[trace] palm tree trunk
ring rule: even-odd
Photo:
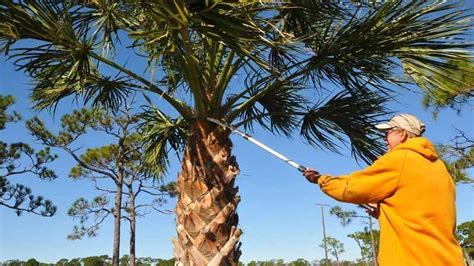
[[[465,260],[466,265],[469,266],[474,266],[474,262],[472,258],[470,256],[466,249],[462,248],[464,249],[462,249]]]
[[[130,241],[129,245],[130,259],[130,266],[135,266],[136,258],[135,253],[135,249],[136,223],[135,202],[135,193],[134,193],[132,188],[132,184],[129,184],[129,192],[130,196],[129,201],[130,207],[129,205],[130,211],[130,215],[129,213],[130,219]]]
[[[120,236],[121,216],[122,194],[123,183],[122,178],[123,177],[119,177],[119,180],[117,180],[116,185],[116,190],[114,208],[114,239],[113,248],[112,265],[117,266],[119,265],[120,253],[119,255],[120,245]]]
[[[237,228],[238,220],[236,209],[240,199],[238,188],[233,185],[239,170],[235,157],[231,155],[232,144],[229,138],[229,132],[205,123],[196,122],[190,125],[191,132],[183,158],[181,173],[178,176],[178,185],[180,193],[176,208],[177,239],[173,240],[177,265],[237,265],[241,254],[240,247],[240,240],[241,230]]]

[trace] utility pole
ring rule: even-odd
[[[369,222],[369,228],[371,236],[371,243],[373,262],[374,266],[376,266],[378,265],[377,260],[377,256],[375,248],[375,240],[373,232],[372,221],[372,220],[369,214],[368,218]]]
[[[338,207],[337,208],[339,209],[334,209],[337,207],[333,207],[335,208],[331,209],[330,214],[334,214],[335,215],[339,218],[341,219],[341,223],[344,227],[345,226],[350,223],[350,219],[349,221],[348,218],[359,218],[368,219],[368,221],[363,221],[363,223],[365,223],[369,225],[370,234],[371,248],[372,254],[373,266],[378,266],[376,250],[374,233],[373,228],[373,224],[372,219],[370,215],[365,216],[359,215],[354,211],[344,211]],[[364,209],[368,209],[368,208],[361,205],[359,205],[359,207],[363,207]]]
[[[328,253],[326,238],[325,222],[324,217],[324,206],[329,207],[329,205],[325,204],[320,204],[316,203],[315,205],[317,205],[321,207],[322,224],[323,228],[323,238],[325,253],[326,264],[329,264]]]

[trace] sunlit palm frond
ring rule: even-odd
[[[388,91],[387,87],[380,83],[381,80],[388,81],[392,80],[392,70],[394,63],[387,55],[385,50],[383,53],[377,53],[377,49],[380,49],[380,42],[385,40],[376,32],[370,29],[376,22],[361,18],[358,9],[352,11],[351,16],[344,20],[335,19],[321,28],[314,32],[314,37],[304,40],[305,44],[308,48],[307,52],[310,56],[308,63],[303,68],[302,73],[313,81],[317,86],[321,86],[321,83],[326,80],[341,86],[352,93],[374,89],[384,92]],[[367,14],[372,14],[376,11],[367,11]]]
[[[188,92],[188,88],[186,86],[185,81],[179,69],[175,67],[175,63],[171,57],[165,57],[161,59],[161,65],[163,70],[166,74],[158,82],[162,85],[168,88],[167,91],[170,95],[173,95],[181,88],[185,94]]]
[[[116,40],[119,40],[118,31],[124,29],[131,24],[131,20],[135,19],[131,13],[132,10],[131,5],[123,1],[99,0],[95,1],[78,1],[79,7],[71,11],[74,23],[74,27],[76,31],[92,36],[90,38],[98,41],[106,53],[110,50],[114,49]]]
[[[474,94],[473,93],[473,86],[466,83],[469,78],[472,80],[474,76],[474,72],[471,70],[466,71],[450,60],[444,62],[440,62],[434,59],[411,56],[411,58],[404,59],[402,61],[406,75],[418,85],[425,93],[425,95],[435,103],[441,106],[445,106],[451,103],[455,103],[456,96],[461,96],[457,99]],[[467,77],[464,79],[458,79],[460,73],[465,73]]]
[[[173,119],[167,116],[161,111],[154,106],[149,106],[144,108],[144,112],[140,113],[140,117],[143,121],[139,127],[139,131],[141,132],[145,150],[144,159],[145,157],[145,163],[152,165],[156,165],[161,168],[161,172],[165,173],[169,163],[169,152],[174,151],[178,153],[184,150],[188,132],[186,121],[183,118]]]
[[[393,69],[399,65],[395,58],[400,59],[406,71],[418,85],[424,85],[419,81],[436,72],[448,71],[451,67],[446,63],[447,59],[467,60],[469,58],[467,49],[473,45],[454,38],[465,32],[470,26],[468,15],[465,11],[456,10],[454,5],[442,2],[427,3],[423,1],[412,2],[396,1],[389,1],[373,9],[356,9],[353,13],[352,18],[347,21],[337,21],[328,25],[322,37],[319,32],[314,33],[319,37],[307,39],[305,43],[314,55],[303,71],[310,77],[316,80],[327,79],[337,84],[341,84],[348,90],[353,92],[370,89],[376,89],[382,91],[388,91],[382,81],[401,84],[401,80],[393,75]],[[439,81],[436,86],[443,86]],[[450,75],[444,75],[445,80]]]
[[[130,37],[133,41],[133,46],[141,52],[146,54],[149,58],[150,61],[158,61],[163,55],[176,53],[181,42],[179,39],[179,32],[178,28],[180,24],[179,16],[173,16],[173,5],[165,1],[159,1],[156,3],[143,2],[140,6],[135,9],[136,14],[134,14],[136,19],[128,31]]]
[[[439,80],[438,81],[440,75],[434,74],[430,79],[438,80],[437,82],[443,82],[444,86],[443,88],[436,87],[432,87],[432,84],[426,84],[422,87],[426,87],[423,103],[426,107],[435,107],[435,113],[437,113],[438,109],[447,106],[458,111],[461,111],[463,104],[469,103],[472,99],[474,95],[474,61],[468,61],[448,60],[449,65],[456,65],[459,69],[458,71],[454,72],[450,75],[450,80]],[[462,82],[462,85],[458,84]]]
[[[282,29],[286,32],[291,32],[296,36],[305,38],[310,37],[314,37],[314,31],[319,29],[333,19],[344,19],[348,14],[347,6],[342,5],[340,2],[335,1],[307,0],[294,0],[286,2],[279,7],[280,12],[279,16],[284,19],[284,24]]]
[[[10,1],[2,1],[0,4],[0,38],[6,41],[10,45],[16,41],[22,39],[37,41],[33,48],[15,49],[11,57],[15,58],[15,62],[20,68],[20,70],[25,70],[31,74],[35,74],[44,68],[64,65],[66,58],[71,57],[75,58],[79,61],[75,67],[71,72],[81,70],[81,67],[89,68],[87,60],[82,60],[93,45],[88,42],[79,40],[73,28],[71,19],[64,5],[59,2],[55,3],[47,3],[35,1],[24,1],[17,3]]]
[[[0,40],[10,45],[20,39],[29,39],[47,42],[67,48],[76,47],[78,41],[75,34],[67,8],[66,4],[59,1],[52,2],[27,0],[19,2],[4,0],[0,2]]]
[[[254,51],[266,48],[276,46],[276,42],[271,40],[266,34],[272,29],[272,21],[261,17],[257,15],[265,10],[273,9],[256,1],[254,2],[231,3],[227,2],[214,3],[210,8],[203,9],[198,12],[194,22],[193,28],[202,35],[223,43],[232,50],[242,57],[246,57],[252,60],[261,67],[269,71],[272,69],[265,60],[259,56]]]
[[[201,38],[209,38],[223,44],[243,57],[247,57],[266,69],[270,69],[265,60],[255,55],[255,50],[260,46],[268,46],[276,45],[266,37],[267,33],[268,21],[255,15],[266,8],[257,2],[249,3],[210,1],[200,3],[181,1],[158,1],[154,3],[142,3],[142,11],[137,16],[137,21],[129,33],[134,40],[134,47],[144,50],[152,60],[158,60],[160,57],[180,53],[186,50],[185,44],[189,41],[194,42],[199,42]],[[189,40],[186,40],[186,35],[189,35]]]
[[[123,144],[127,152],[125,155],[126,159],[131,162],[127,166],[130,170],[143,177],[150,178],[157,181],[163,181],[164,176],[162,171],[165,170],[160,164],[155,161],[154,163],[150,164],[146,157],[143,153],[144,149],[143,144],[143,138],[141,132],[136,132],[129,135],[124,139]],[[139,114],[133,118],[140,121]]]
[[[373,126],[382,119],[382,117],[388,114],[387,110],[383,107],[383,103],[388,99],[372,94],[352,95],[347,92],[342,92],[337,94],[325,102],[318,104],[311,108],[303,118],[301,128],[301,136],[312,145],[323,147],[335,152],[339,151],[337,142],[346,144],[349,140],[352,150],[354,156],[368,162],[374,161],[377,157],[383,153],[384,146],[379,140],[380,132]]]
[[[4,1],[0,13],[0,25],[4,25],[17,33],[16,39],[29,39],[35,40],[31,48],[11,48],[9,57],[14,63],[18,70],[22,70],[28,73],[34,80],[35,86],[32,93],[32,98],[36,103],[36,107],[40,109],[55,106],[59,100],[68,96],[85,92],[85,88],[90,80],[99,76],[97,67],[90,56],[93,49],[93,43],[83,38],[79,38],[73,28],[71,18],[64,3],[48,3],[33,1],[27,1],[15,3],[11,1]],[[0,36],[5,37],[7,32],[1,31]],[[11,38],[9,45],[16,40]]]
[[[35,103],[35,108],[40,110],[50,108],[53,110],[55,110],[60,100],[65,98],[76,94],[76,90],[75,90],[74,86],[63,86],[65,85],[51,82],[47,81],[38,81],[34,89],[30,95],[31,100]]]
[[[92,43],[77,43],[75,47],[69,48],[48,44],[36,46],[31,48],[19,48],[11,50],[12,54],[10,58],[15,60],[14,63],[18,68],[18,70],[24,70],[34,78],[36,79],[63,80],[64,82],[71,83],[79,80],[82,78],[95,73],[97,69],[89,56],[92,49]]]
[[[114,78],[102,76],[91,80],[85,84],[84,93],[83,97],[85,104],[91,102],[93,107],[100,107],[106,110],[117,111],[122,105],[126,100],[132,91],[131,84],[127,78]]]
[[[120,74],[126,75],[142,85],[140,88],[160,93],[168,101],[182,113],[188,113],[184,104],[170,96],[149,81],[123,66],[95,53],[103,37],[107,39],[105,31],[113,31],[112,28],[121,27],[123,23],[119,21],[114,26],[105,21],[103,27],[96,23],[96,18],[92,16],[90,25],[86,23],[81,15],[86,16],[88,11],[95,8],[96,4],[104,1],[80,1],[76,4],[66,1],[46,1],[42,2],[34,1],[5,1],[0,1],[0,44],[5,51],[9,48],[9,59],[13,60],[18,69],[27,72],[34,80],[36,88],[43,91],[33,91],[34,99],[38,101],[38,109],[56,105],[58,101],[75,92],[82,92],[79,96],[86,96],[85,87],[89,85],[101,87],[102,95],[105,91],[112,92],[111,96],[121,96],[116,94],[119,90],[111,90],[111,82],[107,82],[107,86],[103,86],[104,84],[99,63],[104,63]],[[26,44],[16,48],[12,45],[18,40],[29,40]],[[82,30],[80,24],[87,24],[90,29]],[[128,23],[136,19],[131,12]],[[119,18],[115,14],[107,19]],[[120,85],[121,93],[124,87]],[[51,89],[48,93],[43,90]]]
[[[7,55],[11,45],[18,39],[18,34],[16,31],[15,27],[9,23],[1,23],[0,26],[0,53],[1,53],[5,52]]]
[[[82,99],[85,104],[91,103],[92,107],[101,107],[114,112],[118,110],[129,95],[132,90],[134,85],[130,83],[128,78],[120,77],[115,78],[103,76],[95,76],[91,74],[86,78],[76,79],[66,79],[59,76],[52,78],[48,78],[36,79],[35,87],[32,91],[31,97],[37,109],[55,108],[59,101],[69,96],[74,96],[78,99]]]
[[[251,130],[254,122],[258,123],[262,127],[274,133],[281,134],[289,136],[296,127],[298,123],[298,114],[300,113],[307,102],[306,98],[299,94],[302,87],[300,84],[296,84],[289,82],[274,82],[276,83],[265,85],[271,87],[267,92],[258,96],[257,94],[266,86],[262,84],[261,88],[257,88],[249,93],[248,99],[253,102],[240,111],[240,117],[241,122],[237,123],[244,125],[245,128]],[[242,105],[246,105],[245,101]]]
[[[472,29],[472,10],[461,10],[457,4],[442,1],[426,5],[419,5],[414,8],[408,9],[403,9],[403,14],[398,17],[392,18],[393,29],[386,30],[394,37],[398,39],[401,45],[395,48],[394,55],[400,59],[406,75],[420,87],[429,93],[434,90],[445,91],[449,91],[453,86],[460,87],[465,86],[464,81],[453,78],[457,73],[465,72],[457,62],[468,61],[473,59],[469,49],[472,49],[474,43],[462,39],[462,35],[467,35],[469,30]],[[474,73],[472,70],[468,74],[472,76]],[[434,20],[433,14],[437,14]]]

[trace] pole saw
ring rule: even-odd
[[[234,133],[235,133],[241,136],[245,139],[251,142],[275,156],[297,169],[301,172],[303,172],[307,169],[306,167],[295,162],[289,159],[283,155],[281,153],[277,152],[266,145],[255,139],[250,135],[246,133],[241,131],[236,128],[216,119],[210,118],[206,119],[216,124],[229,129]]]
[[[307,167],[304,166],[297,163],[278,152],[272,149],[266,145],[257,140],[250,135],[246,133],[241,131],[234,127],[216,119],[211,118],[207,118],[207,120],[223,127],[230,129],[232,132],[237,134],[241,136],[245,139],[253,143],[263,149],[292,166],[301,172],[307,171]],[[369,210],[373,209],[368,206],[364,205],[358,205],[361,207],[365,209]]]

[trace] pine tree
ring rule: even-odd
[[[474,166],[474,139],[462,131],[458,129],[455,136],[451,141],[451,143],[445,144],[438,144],[437,147],[438,152],[443,160],[449,172],[457,184],[470,184],[474,183],[474,178],[468,173],[468,169],[472,169]]]
[[[136,260],[135,249],[136,223],[137,217],[142,217],[151,210],[155,210],[165,213],[172,213],[161,208],[168,197],[177,195],[175,183],[162,184],[162,170],[158,164],[150,165],[144,161],[141,134],[136,130],[140,119],[137,114],[132,114],[131,106],[127,105],[115,114],[111,114],[99,109],[81,109],[62,117],[62,131],[56,134],[49,131],[42,120],[36,117],[26,123],[28,128],[36,138],[49,147],[63,150],[71,156],[78,164],[70,170],[70,176],[74,179],[86,179],[92,181],[95,189],[102,194],[89,201],[84,198],[77,199],[68,211],[68,215],[79,220],[80,226],[75,226],[68,239],[80,239],[85,236],[92,237],[96,235],[102,223],[110,216],[114,217],[113,265],[118,265],[119,259],[120,235],[122,220],[129,222],[130,240],[130,252],[129,261],[131,266],[135,266]],[[88,147],[86,151],[81,154],[75,146],[77,141],[80,137],[90,137],[94,134],[98,135],[104,133],[114,142],[110,144],[98,147]],[[139,196],[152,196],[147,198],[150,202],[139,201]],[[115,198],[110,203],[110,197]]]
[[[28,144],[23,142],[17,142],[8,144],[0,139],[0,206],[14,210],[18,216],[25,212],[47,217],[53,216],[57,209],[50,200],[44,199],[43,196],[34,196],[30,188],[22,184],[11,184],[10,179],[16,176],[30,174],[44,180],[53,180],[57,177],[53,170],[47,168],[45,165],[55,160],[57,156],[51,154],[49,148],[36,151]],[[0,131],[5,130],[8,123],[21,121],[21,116],[15,112],[9,114],[7,110],[15,101],[13,97],[0,95]]]
[[[322,240],[322,244],[320,244],[321,249],[322,248],[325,248],[325,245],[327,245],[329,249],[330,254],[335,257],[338,264],[339,264],[339,256],[346,251],[344,249],[344,244],[338,240],[334,238],[330,237],[326,237],[326,238]]]
[[[470,220],[472,221],[467,221],[458,225],[457,228],[456,233],[456,237],[460,244],[463,251],[465,255],[466,260],[471,263],[474,261],[474,220]],[[469,263],[466,265],[470,265]]]

